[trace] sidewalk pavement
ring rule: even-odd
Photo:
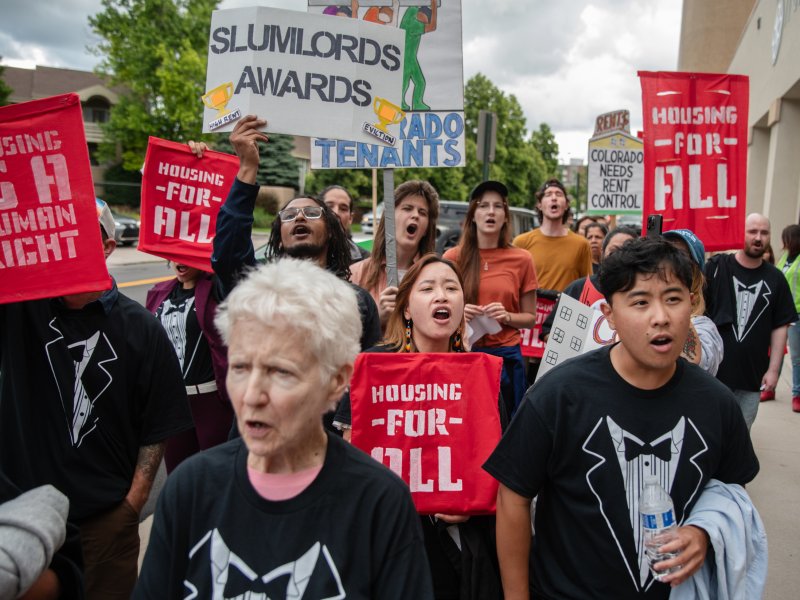
[[[119,247],[111,254],[106,263],[109,268],[120,266],[147,263],[163,262],[165,259],[154,255],[139,251],[135,246],[130,246],[126,247]],[[269,237],[269,233],[255,232],[252,236],[253,245],[256,249],[267,243]]]
[[[791,364],[788,354],[785,358],[775,400],[761,403],[758,414],[751,431],[751,438],[761,465],[760,473],[747,489],[764,523],[767,532],[769,552],[769,568],[764,600],[784,600],[800,597],[800,570],[797,565],[800,554],[800,462],[800,413],[793,413],[791,409]]]

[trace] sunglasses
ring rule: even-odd
[[[293,222],[301,212],[306,219],[319,219],[323,213],[323,208],[318,206],[308,206],[300,208],[292,207],[283,209],[278,213],[281,221],[284,222]]]

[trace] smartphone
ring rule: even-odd
[[[657,237],[661,236],[662,232],[663,216],[656,214],[652,214],[647,216],[646,233],[646,237],[650,238]]]

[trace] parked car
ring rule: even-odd
[[[469,205],[468,202],[445,200],[439,200],[439,216],[437,224],[437,235],[435,249],[440,256],[446,250],[457,245]],[[511,218],[511,238],[539,226],[538,217],[535,211],[520,207],[510,206]],[[372,235],[374,226],[372,212],[368,212],[362,219],[362,234]],[[383,215],[383,203],[377,206],[378,219]]]
[[[110,210],[115,222],[115,239],[118,245],[122,246],[135,244],[138,242],[140,229],[140,221],[121,214],[112,209]]]
[[[437,227],[436,251],[440,256],[448,249],[457,245],[460,238],[463,226],[469,206],[468,202],[440,200],[439,207],[439,216]],[[539,226],[537,213],[529,209],[514,206],[510,206],[511,224],[511,238]]]
[[[372,235],[375,225],[373,213],[374,212],[370,211],[364,214],[361,221],[361,230],[363,234]],[[377,209],[378,221],[382,217],[383,211],[383,203],[377,204]]]

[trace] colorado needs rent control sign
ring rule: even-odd
[[[203,131],[231,131],[237,119],[246,114],[255,114],[268,120],[267,130],[275,133],[340,138],[376,142],[376,138],[363,131],[364,125],[378,121],[375,110],[381,99],[395,104],[400,101],[403,69],[404,36],[401,31],[366,22],[262,7],[213,11],[209,47]]]
[[[643,143],[638,139],[623,132],[617,131],[592,138],[589,143],[588,178],[588,195],[587,214],[641,214],[643,207],[643,190],[644,158]]]

